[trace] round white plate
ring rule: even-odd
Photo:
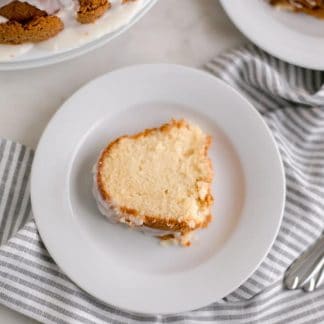
[[[252,41],[266,51],[275,56],[290,63],[303,67],[320,70],[324,70],[324,20],[317,19],[303,14],[292,13],[287,11],[279,10],[269,5],[268,0],[251,0],[247,1],[231,0],[220,0],[223,6],[228,15],[236,26]]]
[[[91,82],[72,96],[55,115],[47,127],[38,146],[32,170],[31,190],[33,211],[41,236],[52,257],[71,279],[89,293],[103,301],[127,310],[146,313],[172,313],[195,309],[216,301],[230,293],[248,278],[258,266],[269,250],[277,234],[282,217],[285,195],[285,185],[283,168],[277,148],[267,127],[255,109],[238,93],[223,82],[204,72],[180,66],[163,64],[133,66],[107,74]],[[118,136],[129,134],[167,122],[173,118],[184,118],[197,123],[214,138],[210,153],[215,174],[213,189],[215,200],[213,210],[214,220],[206,230],[200,231],[198,240],[189,248],[160,246],[158,240],[119,225],[110,224],[98,211],[92,193],[92,168],[102,148]]]
[[[38,67],[45,66],[71,59],[86,53],[90,51],[100,47],[117,37],[126,31],[139,20],[156,4],[158,0],[146,0],[142,9],[131,19],[129,23],[119,28],[113,32],[109,33],[102,37],[80,46],[72,49],[68,49],[57,53],[51,53],[37,50],[33,49],[26,54],[18,57],[14,60],[6,62],[0,62],[0,71],[5,71],[25,69]]]

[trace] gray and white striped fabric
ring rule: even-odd
[[[42,243],[32,217],[29,196],[29,178],[33,154],[31,150],[19,144],[6,140],[0,140],[0,303],[44,323],[208,323],[281,323],[317,323],[324,322],[324,287],[310,294],[299,291],[285,291],[282,286],[282,278],[285,270],[291,263],[297,257],[321,235],[324,225],[324,100],[323,73],[295,67],[273,58],[252,45],[249,45],[221,55],[207,65],[209,71],[238,89],[253,102],[270,127],[280,149],[286,170],[287,186],[287,199],[284,217],[280,232],[269,254],[259,268],[245,284],[224,299],[202,309],[186,313],[167,316],[156,315],[150,316],[126,312],[101,303],[81,290],[64,275],[51,258]]]

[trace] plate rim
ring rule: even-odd
[[[234,25],[246,38],[259,47],[273,56],[281,60],[299,67],[321,71],[324,71],[324,60],[322,64],[317,64],[316,62],[308,61],[304,61],[302,54],[300,57],[298,51],[296,51],[297,55],[288,57],[280,52],[280,50],[276,50],[276,47],[272,47],[273,43],[269,42],[265,38],[259,37],[255,34],[247,27],[246,27],[232,10],[231,7],[232,2],[228,0],[220,0],[221,5],[229,18]],[[314,37],[306,35],[309,39]],[[298,35],[297,31],[293,33]]]
[[[27,60],[17,61],[0,62],[0,71],[14,71],[31,69],[48,66],[67,61],[81,56],[99,48],[105,45],[119,36],[130,29],[134,25],[138,22],[156,5],[159,0],[150,0],[126,25],[122,26],[116,30],[101,37],[93,40],[78,47],[67,50],[60,53],[55,53],[46,57],[42,58],[36,58]]]
[[[127,311],[149,315],[155,314],[154,313],[143,309],[139,310],[117,305],[110,301],[105,300],[95,295],[88,286],[86,288],[82,282],[81,284],[78,278],[73,278],[70,276],[70,272],[57,258],[56,252],[53,251],[51,244],[47,240],[46,231],[42,225],[40,220],[42,216],[35,212],[35,201],[37,200],[36,195],[34,181],[37,172],[36,167],[37,163],[41,159],[40,154],[40,149],[47,138],[46,138],[48,130],[58,119],[64,110],[66,105],[71,101],[76,94],[84,90],[91,84],[93,84],[100,79],[112,74],[124,71],[130,69],[138,68],[157,67],[159,68],[164,67],[170,71],[170,67],[178,69],[183,69],[187,71],[200,74],[212,79],[216,82],[218,82],[232,91],[244,102],[255,115],[263,126],[264,130],[271,141],[276,153],[275,157],[278,161],[280,166],[280,176],[282,183],[282,192],[280,210],[281,210],[276,227],[276,229],[272,235],[271,242],[262,254],[263,255],[256,264],[254,264],[253,269],[247,274],[241,280],[229,293],[235,290],[251,276],[260,265],[269,252],[278,234],[281,225],[284,212],[286,193],[286,183],[285,172],[283,162],[277,145],[270,129],[258,111],[254,107],[239,91],[220,79],[205,71],[176,64],[156,64],[143,64],[124,67],[102,75],[84,85],[70,96],[60,107],[50,120],[43,133],[37,147],[32,165],[31,178],[31,198],[32,208],[34,216],[40,236],[50,254],[58,265],[69,278],[73,282],[79,287],[87,292],[91,295],[105,303],[112,305],[117,308]],[[191,306],[190,309],[185,308],[170,312],[171,311],[161,311],[160,314],[171,314],[193,310]],[[205,303],[197,306],[197,308],[205,306],[207,305]]]

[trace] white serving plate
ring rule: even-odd
[[[59,266],[75,283],[94,296],[105,302],[124,309],[144,313],[175,313],[199,308],[222,298],[234,290],[254,272],[269,250],[277,234],[281,222],[285,198],[285,181],[282,163],[272,135],[257,111],[236,91],[221,81],[205,72],[175,65],[153,64],[128,67],[105,75],[89,83],[74,94],[58,111],[48,125],[38,145],[32,170],[31,189],[33,211],[41,237],[50,253]],[[210,153],[215,174],[213,189],[215,201],[212,211],[215,219],[206,230],[200,231],[198,239],[190,248],[161,246],[156,239],[118,225],[109,223],[99,212],[92,194],[92,170],[101,149],[118,136],[129,134],[167,122],[172,118],[184,118],[197,123],[214,138]]]
[[[304,14],[298,14],[276,9],[268,4],[267,0],[250,0],[246,1],[234,0],[220,0],[226,12],[238,29],[253,42],[269,53],[285,61],[302,67],[320,70],[324,70],[324,21]]]

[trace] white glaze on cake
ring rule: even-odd
[[[101,214],[105,216],[111,223],[115,224],[117,223],[126,224],[130,227],[133,227],[139,230],[145,234],[152,236],[157,237],[163,236],[171,234],[175,237],[180,237],[181,233],[173,231],[170,231],[155,229],[143,225],[143,221],[138,217],[133,217],[128,215],[124,215],[117,210],[112,204],[108,202],[103,199],[99,190],[96,177],[97,173],[97,163],[93,168],[93,187],[92,192],[96,202],[99,210]]]

